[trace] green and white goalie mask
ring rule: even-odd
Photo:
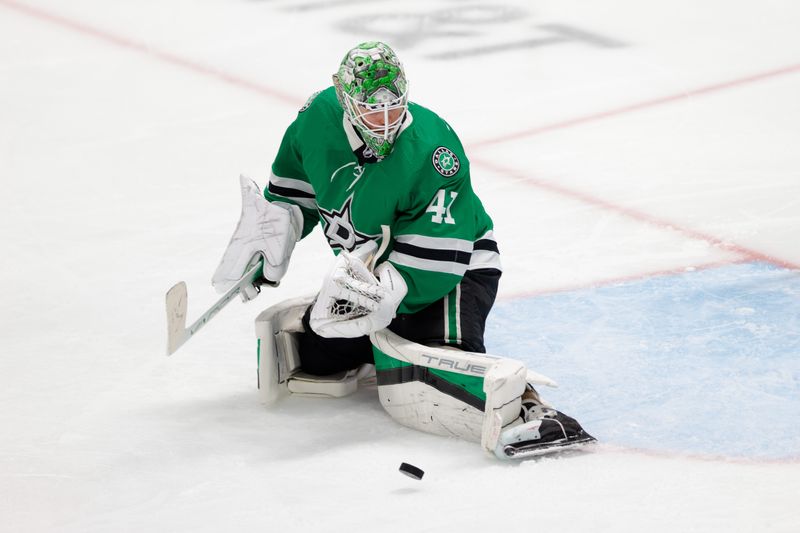
[[[366,42],[355,47],[346,54],[337,73],[332,76],[338,99],[349,121],[360,134],[365,143],[379,159],[385,157],[390,153],[406,115],[408,104],[408,85],[402,65],[393,50],[386,44],[379,42]]]

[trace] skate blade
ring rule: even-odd
[[[503,452],[506,458],[515,460],[548,455],[558,453],[563,453],[568,451],[579,450],[598,441],[593,437],[588,437],[580,440],[563,441],[559,441],[543,444],[533,444],[527,445],[523,444],[517,445],[507,445],[503,448]]]

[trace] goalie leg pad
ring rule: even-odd
[[[358,377],[359,369],[355,369],[338,373],[328,376],[316,376],[302,372],[295,373],[287,382],[289,392],[297,395],[317,397],[342,397],[347,396],[355,392],[358,386]]]
[[[275,404],[280,398],[289,395],[288,380],[300,370],[300,363],[297,334],[302,331],[302,317],[314,297],[306,297],[287,300],[270,307],[258,315],[255,323],[258,351],[258,384],[260,400],[267,405]]]
[[[271,405],[289,394],[288,380],[300,370],[300,357],[296,335],[303,330],[302,317],[314,297],[288,299],[267,309],[256,317],[256,336],[258,348],[258,388],[261,401],[267,405]]]
[[[282,302],[265,310],[256,318],[256,330],[258,350],[258,384],[261,401],[270,406],[289,394],[319,397],[343,397],[357,391],[358,381],[368,370],[365,366],[324,376],[313,375],[302,371],[301,364],[299,334],[304,332],[303,317],[313,300],[313,296],[293,299]]]
[[[481,443],[488,450],[494,450],[500,430],[518,420],[521,406],[521,397],[526,385],[526,370],[523,364],[510,359],[446,348],[429,347],[411,342],[385,329],[371,335],[376,366],[379,398],[386,411],[401,424],[424,431],[441,435],[454,436]]]
[[[522,396],[526,389],[527,370],[523,364],[517,361],[508,359],[502,359],[493,365],[487,373],[484,383],[484,390],[486,394],[486,406],[481,435],[481,445],[487,451],[494,452],[502,431],[506,428],[519,422],[522,405]]]
[[[467,404],[420,381],[411,381],[394,384],[382,384],[379,376],[378,381],[378,391],[380,402],[388,414],[399,423],[407,427],[439,435],[456,437],[475,442],[480,441],[480,433],[484,414],[482,410]]]

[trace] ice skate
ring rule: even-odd
[[[546,454],[561,450],[582,446],[596,441],[596,439],[584,431],[580,424],[574,419],[554,409],[540,398],[535,389],[529,385],[523,395],[520,415],[521,423],[502,432],[495,449],[495,455],[502,459],[515,459]]]

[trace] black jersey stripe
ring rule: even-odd
[[[280,186],[270,182],[268,186],[268,189],[270,193],[287,198],[302,198],[315,199],[315,194],[293,188],[285,187]]]
[[[393,247],[394,251],[414,257],[423,259],[459,263],[459,264],[468,265],[470,261],[471,253],[457,250],[448,250],[425,248],[403,242],[395,241]]]
[[[496,241],[489,239],[480,239],[475,241],[473,250],[480,250],[491,251],[499,254],[499,249]]]

